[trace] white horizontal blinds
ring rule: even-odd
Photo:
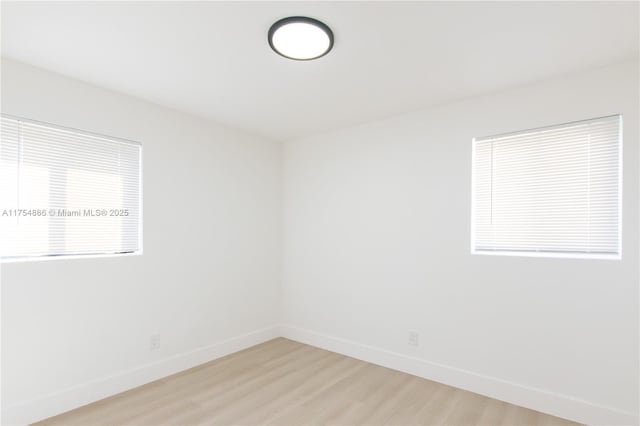
[[[475,139],[474,156],[474,234],[474,251],[565,253],[604,255],[618,255],[620,247],[620,140],[621,116],[613,116],[491,137]]]
[[[0,255],[4,258],[125,253],[138,251],[140,247],[140,146],[135,143],[10,118],[2,116],[2,175],[10,184],[1,186],[0,223]]]

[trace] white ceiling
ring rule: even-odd
[[[351,125],[453,100],[498,90],[553,76],[638,57],[638,2],[393,2],[40,2],[2,3],[2,55],[203,117],[273,139],[284,140]],[[306,15],[325,21],[334,31],[336,40],[333,52],[315,62],[294,62],[272,53],[265,38],[271,22],[290,15]]]

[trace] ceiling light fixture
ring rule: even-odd
[[[316,59],[325,55],[332,49],[334,42],[334,38],[333,33],[327,25],[313,18],[299,16],[283,18],[274,23],[269,30],[268,35],[269,44],[274,51],[280,55],[290,59],[303,61]]]

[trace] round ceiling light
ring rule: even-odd
[[[274,23],[269,30],[268,35],[268,40],[271,47],[276,53],[289,59],[305,61],[319,58],[325,55],[332,49],[334,41],[333,33],[329,27],[320,21],[307,17],[296,16],[282,19]]]

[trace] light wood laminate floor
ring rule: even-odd
[[[446,425],[529,426],[576,425],[571,422],[510,404],[282,338],[279,338],[43,421],[39,425],[323,425]]]

